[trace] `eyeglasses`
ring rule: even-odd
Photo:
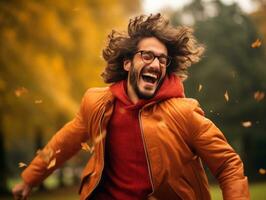
[[[135,53],[135,54],[140,53],[142,59],[144,63],[149,64],[153,62],[155,58],[158,58],[160,66],[165,68],[170,65],[171,61],[171,57],[167,56],[168,55],[163,55],[163,54],[158,56],[153,53],[152,51],[147,51],[141,50],[136,52]]]

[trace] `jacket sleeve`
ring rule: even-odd
[[[196,106],[193,110],[189,119],[190,134],[192,132],[192,146],[198,155],[202,158],[218,181],[223,194],[223,200],[249,200],[249,191],[247,177],[244,176],[244,171],[243,164],[239,156],[228,143],[226,139],[220,130],[208,119],[204,117],[204,114],[200,107]]]
[[[86,104],[88,96],[87,93],[83,97],[79,111],[73,120],[69,122],[55,134],[44,148],[41,153],[36,156],[28,167],[23,171],[21,175],[23,180],[28,184],[32,186],[38,185],[57,168],[61,166],[62,164],[76,153],[81,149],[81,143],[86,141],[88,139],[87,118]],[[54,166],[50,168],[48,166],[50,161],[55,159],[56,162]],[[49,158],[47,159],[43,158]]]

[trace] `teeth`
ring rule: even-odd
[[[143,80],[147,82],[154,83],[156,82],[157,78],[157,76],[153,74],[145,73],[143,73],[142,76]]]
[[[157,76],[154,74],[147,73],[143,73],[144,76],[147,76],[152,78],[157,79]]]

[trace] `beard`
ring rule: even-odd
[[[143,67],[139,73],[134,66],[134,64],[132,63],[130,68],[129,75],[129,82],[139,99],[150,99],[154,97],[161,85],[163,80],[161,76],[162,76],[162,72],[160,71],[155,70],[151,69],[147,66]],[[153,71],[155,73],[159,73],[160,75],[160,77],[157,84],[155,91],[151,94],[147,94],[141,91],[138,84],[138,80],[141,76],[144,70],[149,71]]]

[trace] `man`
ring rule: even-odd
[[[103,51],[103,56],[107,63],[105,70],[102,75],[106,83],[113,83],[110,87],[89,89],[84,96],[77,116],[56,133],[43,150],[21,174],[24,182],[14,187],[13,192],[16,199],[24,199],[29,195],[31,188],[37,185],[63,163],[78,151],[85,142],[89,141],[93,154],[83,171],[80,192],[80,199],[106,200],[110,199],[129,200],[155,199],[172,200],[178,199],[191,200],[209,200],[210,196],[207,179],[201,163],[201,159],[205,162],[219,182],[225,200],[249,199],[248,181],[243,172],[243,165],[239,157],[228,143],[218,128],[208,119],[204,117],[203,113],[196,100],[185,98],[183,89],[182,80],[186,75],[187,68],[192,64],[199,61],[204,49],[194,38],[190,29],[185,27],[174,28],[159,14],[147,16],[140,16],[130,20],[128,27],[128,33],[121,33],[114,31],[109,35],[109,39],[106,47]],[[56,164],[49,166],[52,159],[56,159]],[[45,154],[51,155],[45,160]]]

